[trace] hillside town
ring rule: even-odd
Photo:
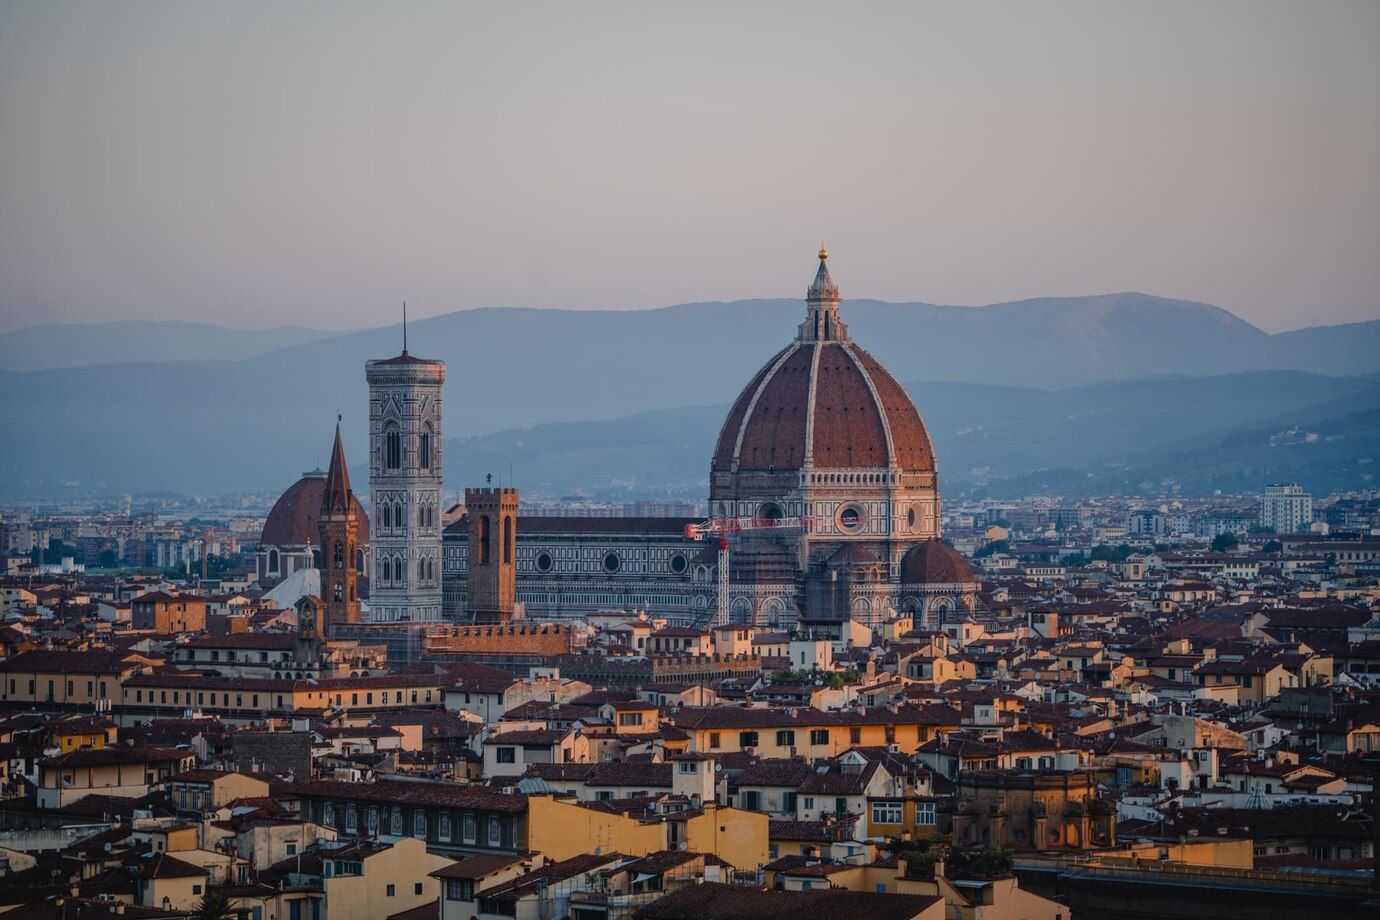
[[[1294,482],[1239,496],[940,502],[936,454],[918,410],[887,370],[850,337],[822,248],[800,326],[733,403],[711,460],[707,504],[650,501],[604,509],[584,498],[525,500],[518,487],[483,482],[449,494],[442,483],[442,362],[401,353],[367,363],[369,458],[351,474],[338,417],[326,471],[310,470],[266,506],[251,499],[134,498],[104,506],[15,505],[3,514],[0,644],[0,909],[8,918],[237,917],[253,920],[551,920],[876,917],[921,920],[1066,920],[1201,916],[1229,909],[1293,917],[1374,915],[1380,718],[1380,493],[1313,496]]]

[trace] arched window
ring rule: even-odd
[[[513,560],[513,520],[510,516],[504,519],[504,534],[503,538],[504,544],[504,565],[511,565]]]
[[[385,458],[385,468],[391,470],[401,469],[401,436],[400,432],[395,424],[390,424],[385,430],[384,436]]]
[[[404,526],[405,520],[403,514],[403,506],[400,500],[394,503],[393,516],[395,527],[401,528]]]
[[[275,549],[270,549],[268,556],[268,571],[272,573],[279,573],[280,560],[278,551]]]
[[[362,548],[357,548],[355,555],[355,567],[357,571],[364,572],[365,568],[365,556]]]
[[[479,550],[479,564],[488,564],[490,560],[491,538],[490,518],[486,515],[480,517],[478,529]]]
[[[391,507],[390,503],[384,502],[382,505],[382,527],[387,528],[391,527],[392,518]]]
[[[419,469],[430,470],[432,463],[431,449],[432,445],[432,434],[429,422],[424,428],[419,437],[418,460]]]
[[[342,541],[337,540],[334,544],[332,558],[333,556],[333,568],[340,569],[344,567],[344,560],[345,554],[344,549],[344,545]]]

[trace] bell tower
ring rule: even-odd
[[[441,395],[446,371],[444,362],[415,357],[407,351],[405,324],[402,354],[393,358],[367,361],[366,370],[370,403],[370,467],[371,519],[370,622],[439,622],[442,611],[442,463]]]
[[[514,617],[516,608],[515,547],[519,493],[516,488],[486,488],[466,489],[465,502],[468,519],[467,611],[471,622],[481,624],[508,622]]]
[[[356,563],[357,518],[340,431],[339,416],[319,517],[321,592],[324,606],[323,617],[325,632],[329,635],[330,627],[336,624],[354,624],[360,621],[360,603],[358,593],[358,569]]]

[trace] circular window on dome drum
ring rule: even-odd
[[[618,572],[621,567],[621,559],[616,553],[610,552],[605,555],[603,559],[603,569],[610,574]]]
[[[863,508],[855,504],[842,506],[837,515],[837,523],[841,530],[847,533],[858,533],[864,528],[866,521],[866,515]]]
[[[549,573],[553,567],[553,559],[549,552],[543,551],[538,553],[534,560],[535,569],[540,573]]]
[[[780,522],[784,517],[784,512],[780,505],[775,502],[768,501],[761,504],[758,509],[757,516],[761,521],[773,524]]]
[[[917,516],[914,505],[907,510],[907,527],[913,530],[916,526]]]
[[[670,558],[669,565],[671,572],[677,575],[682,575],[688,570],[688,559],[684,554],[676,553]]]

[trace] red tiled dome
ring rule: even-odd
[[[903,557],[901,564],[901,583],[906,585],[972,583],[976,581],[972,568],[960,553],[940,540],[928,540],[911,548]]]
[[[920,414],[896,379],[867,351],[849,340],[796,341],[774,357],[754,377],[732,407],[719,436],[712,463],[712,471],[753,470],[791,470],[803,468],[808,454],[814,469],[896,468],[908,472],[935,472],[933,448]]]
[[[321,504],[326,485],[326,474],[318,470],[306,474],[280,496],[266,519],[260,541],[262,545],[289,546],[320,543],[319,522]],[[369,543],[370,526],[368,517],[357,496],[352,496],[357,523],[356,543]]]

